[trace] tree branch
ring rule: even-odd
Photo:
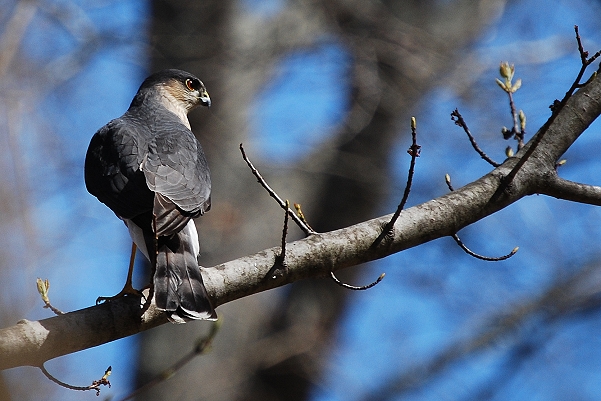
[[[599,200],[597,187],[573,185],[556,177],[555,164],[558,159],[601,112],[601,80],[598,76],[571,97],[549,126],[547,133],[542,139],[536,136],[521,150],[487,175],[453,192],[403,211],[401,218],[395,222],[390,240],[372,248],[373,243],[392,216],[387,215],[335,231],[319,234],[287,244],[286,255],[287,270],[284,275],[273,278],[268,274],[281,250],[279,246],[202,270],[205,286],[215,305],[221,305],[236,299],[306,278],[325,276],[333,271],[384,257],[441,237],[452,235],[462,228],[500,210],[523,197],[535,193],[544,193],[561,198],[599,205]],[[140,332],[167,322],[166,316],[151,305],[140,318],[140,300],[134,297],[125,297],[115,301],[39,321],[21,321],[15,326],[0,330],[0,369],[26,365],[37,366],[50,359],[105,343]],[[534,140],[540,145],[528,154],[528,158],[516,172],[515,168]],[[509,188],[502,185],[504,178],[513,171],[514,175]],[[545,191],[548,184],[554,189]]]
[[[564,179],[555,174],[549,176],[544,185],[541,185],[540,189],[540,193],[560,199],[599,206],[601,206],[601,187],[597,186],[579,183]]]

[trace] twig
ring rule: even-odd
[[[196,342],[194,349],[184,356],[170,367],[160,373],[151,380],[119,401],[124,401],[132,399],[147,390],[171,378],[183,367],[196,357],[205,353],[209,350],[213,340],[218,332],[222,322],[222,318],[221,317],[211,325],[211,330],[207,336],[200,339]]]
[[[50,284],[48,279],[43,280],[38,277],[36,281],[37,287],[38,293],[39,293],[45,305],[44,308],[48,308],[52,310],[56,315],[62,315],[65,313],[55,307],[50,303],[48,294],[49,292],[49,288]]]
[[[500,166],[500,164],[491,159],[478,145],[463,118],[456,108],[451,114],[452,119],[456,125],[462,128],[467,135],[470,142],[475,150],[480,156],[480,157],[486,161],[494,167]]]
[[[385,273],[383,273],[379,276],[377,280],[367,285],[363,286],[353,286],[342,282],[335,276],[334,272],[330,272],[331,278],[340,286],[347,289],[359,291],[362,290],[366,290],[373,287],[379,283],[385,277]]]
[[[53,382],[65,388],[72,390],[80,391],[84,391],[95,390],[97,397],[100,393],[100,385],[111,387],[111,385],[108,379],[112,371],[112,367],[109,366],[100,380],[94,380],[91,385],[87,386],[74,386],[67,383],[61,381],[50,374],[42,364],[39,368],[46,377]]]
[[[371,246],[374,248],[388,235],[392,233],[394,225],[405,205],[408,199],[410,192],[415,169],[416,158],[420,156],[420,152],[421,146],[417,144],[416,120],[413,116],[411,120],[412,140],[412,144],[407,151],[411,158],[407,181],[402,199],[397,208],[390,221],[384,226],[382,231]]]
[[[499,257],[489,257],[478,254],[470,250],[460,239],[457,234],[453,234],[452,237],[456,242],[465,252],[471,256],[481,260],[488,261],[500,261],[505,260],[513,256],[519,249],[519,247],[515,247],[510,253]]]
[[[575,31],[578,48],[581,60],[582,65],[587,66],[587,67],[594,62],[597,58],[601,56],[601,50],[597,51],[594,55],[589,58],[588,59],[589,52],[584,50],[582,43],[581,38],[579,34],[579,29],[577,25],[574,26]]]
[[[524,146],[525,128],[525,115],[522,110],[518,113],[514,103],[513,94],[520,89],[522,83],[521,79],[517,79],[515,83],[512,82],[515,71],[515,66],[506,62],[502,62],[500,65],[500,74],[504,81],[496,79],[497,84],[505,91],[509,99],[510,112],[513,122],[513,126],[511,130],[503,127],[502,132],[504,139],[508,139],[512,137],[518,141],[518,151]]]
[[[284,222],[281,243],[281,252],[279,256],[277,257],[277,261],[281,266],[285,266],[286,241],[288,229],[289,213],[286,212],[284,218]],[[287,210],[289,207],[289,200],[285,200],[286,206]]]
[[[507,92],[509,100],[510,110],[513,120],[513,124],[514,124],[513,128],[514,136],[518,142],[518,152],[524,145],[524,141],[525,133],[520,130],[518,119],[518,113],[516,109],[513,97],[513,92],[509,91],[511,92]]]
[[[242,144],[240,144],[240,150],[242,154],[244,160],[247,164],[258,181],[269,194],[292,218],[299,227],[304,232],[306,236],[317,233],[303,222],[286,204],[269,185],[268,185],[259,172],[254,166],[247,156],[245,152]]]
[[[285,260],[286,254],[286,241],[288,229],[289,213],[285,212],[283,229],[281,243],[281,249],[280,253],[275,256],[274,264],[265,277],[273,279],[283,276],[287,272],[287,268]],[[286,210],[289,210],[289,202],[287,199],[285,202],[286,206]]]

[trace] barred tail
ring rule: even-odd
[[[191,219],[182,230],[168,237],[159,237],[158,250],[154,279],[154,295],[157,308],[166,311],[170,321],[177,323],[184,323],[190,320],[217,320],[217,315],[206,293],[197,259],[199,250],[198,237],[194,223]]]

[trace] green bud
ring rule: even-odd
[[[515,70],[515,68],[513,64],[510,65],[508,62],[502,62],[500,65],[500,75],[508,81],[511,81],[513,77]]]
[[[47,279],[43,280],[39,278],[37,278],[36,283],[38,292],[45,303],[49,302],[48,296],[49,284],[49,280]]]
[[[524,110],[520,110],[519,113],[519,117],[521,129],[521,131],[524,131],[526,127],[526,117],[524,112],[522,111]]]
[[[515,83],[511,88],[511,92],[514,93],[521,87],[522,81],[521,79],[517,79]]]
[[[509,90],[508,89],[505,83],[500,80],[497,78],[496,77],[496,82],[501,88],[502,89],[505,91]]]

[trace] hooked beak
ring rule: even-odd
[[[211,100],[207,91],[205,90],[203,90],[200,94],[199,103],[203,106],[210,107],[211,105]]]

